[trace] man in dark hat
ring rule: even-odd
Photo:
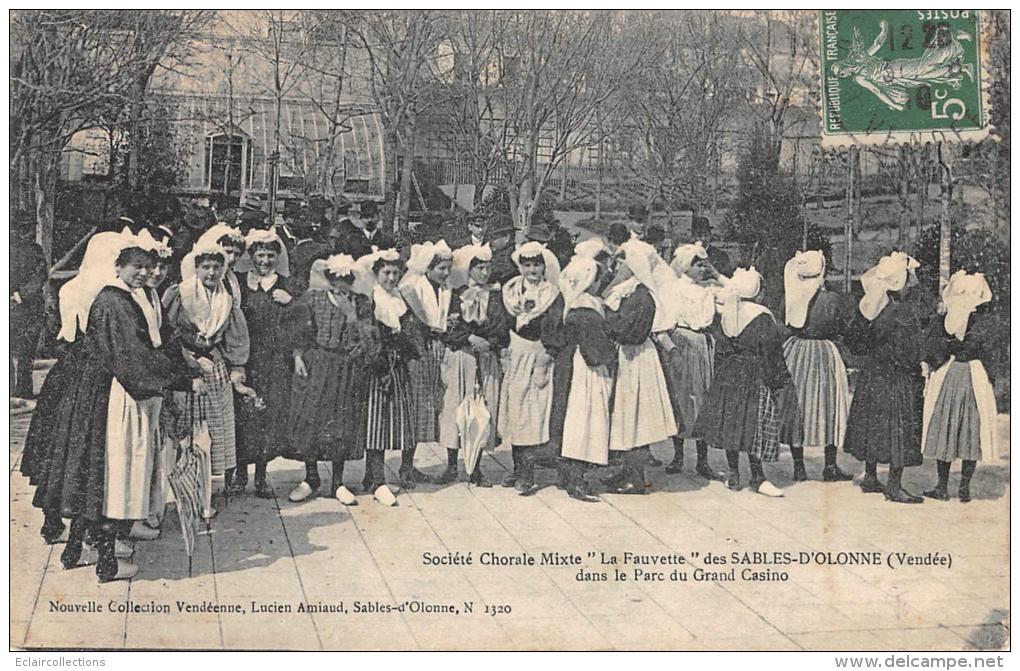
[[[510,258],[513,250],[514,234],[512,223],[509,218],[497,219],[494,223],[485,215],[478,213],[472,213],[464,217],[465,235],[448,242],[453,250],[468,245],[489,245],[493,255],[490,265],[490,282],[501,284],[518,273],[516,266]]]
[[[21,213],[15,217],[11,229],[9,307],[11,341],[9,358],[10,368],[10,387],[12,396],[25,399],[34,398],[32,374],[36,349],[39,337],[45,321],[45,301],[43,292],[47,276],[46,260],[41,246],[32,239],[35,225],[34,218],[28,213]]]
[[[301,239],[296,244],[290,255],[291,276],[288,281],[298,293],[303,293],[307,288],[311,268],[316,260],[325,259],[334,254],[345,253],[343,246],[346,239],[344,231],[343,222],[338,223],[327,223],[315,230],[311,237]]]
[[[734,267],[727,253],[718,247],[711,244],[713,240],[712,228],[708,218],[703,216],[693,216],[692,221],[692,236],[693,240],[702,242],[706,250],[710,264],[720,273],[728,277],[733,273]]]
[[[628,206],[628,217],[630,221],[630,228],[635,231],[638,235],[643,237],[646,231],[649,215],[648,209],[644,204],[638,203]]]
[[[238,225],[244,234],[253,229],[268,228],[268,214],[262,210],[262,203],[260,198],[255,195],[248,195],[244,201],[238,219]]]
[[[360,206],[360,218],[362,222],[362,227],[357,234],[351,236],[345,243],[347,252],[356,258],[372,252],[374,247],[378,249],[386,249],[395,248],[396,244],[394,239],[379,230],[380,217],[378,204],[373,201],[363,201]]]

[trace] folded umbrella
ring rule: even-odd
[[[460,436],[466,470],[469,474],[473,473],[480,457],[482,450],[487,443],[491,432],[491,414],[486,404],[481,385],[476,384],[472,393],[467,396],[458,406],[455,419]]]
[[[181,445],[176,463],[168,475],[168,481],[176,499],[186,553],[188,557],[189,577],[192,572],[192,562],[196,533],[195,527],[203,512],[209,489],[210,464],[208,454],[209,445],[202,446],[203,442],[212,443],[205,423],[195,422],[193,412],[192,431],[190,438],[181,441]]]

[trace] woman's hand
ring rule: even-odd
[[[296,375],[302,378],[308,378],[308,373],[307,368],[303,359],[300,354],[294,354],[294,370]]]
[[[202,378],[198,377],[192,379],[192,391],[197,394],[204,395],[207,391],[207,386],[205,382]]]
[[[287,292],[281,289],[274,289],[271,295],[272,299],[277,303],[281,305],[286,305],[290,303],[294,298]]]
[[[247,386],[241,382],[237,382],[233,384],[234,389],[237,393],[250,398],[257,398],[257,394],[256,390],[252,388]]]
[[[203,373],[208,374],[212,373],[214,366],[213,361],[204,357],[200,357],[196,360]]]
[[[471,333],[468,338],[469,343],[475,352],[487,352],[490,348],[489,343],[485,339]]]

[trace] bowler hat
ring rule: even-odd
[[[547,226],[543,224],[534,224],[530,226],[524,236],[529,240],[545,243],[549,242],[552,238],[552,234]]]

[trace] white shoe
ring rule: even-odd
[[[129,559],[134,553],[135,549],[131,543],[122,539],[118,538],[115,541],[115,556],[120,559]]]
[[[342,485],[335,491],[335,498],[346,506],[355,506],[359,504],[355,496],[349,489]]]
[[[132,526],[128,536],[130,539],[148,541],[155,540],[159,535],[159,530],[151,528],[139,521],[135,521]]]
[[[776,498],[784,496],[784,492],[770,482],[766,480],[758,486],[757,493],[761,494],[768,497]]]
[[[384,484],[375,489],[374,498],[379,502],[385,506],[392,507],[397,505],[397,501],[395,496],[391,490]]]
[[[288,497],[289,501],[294,503],[304,501],[311,497],[314,491],[310,485],[303,480],[298,486],[289,493]]]

